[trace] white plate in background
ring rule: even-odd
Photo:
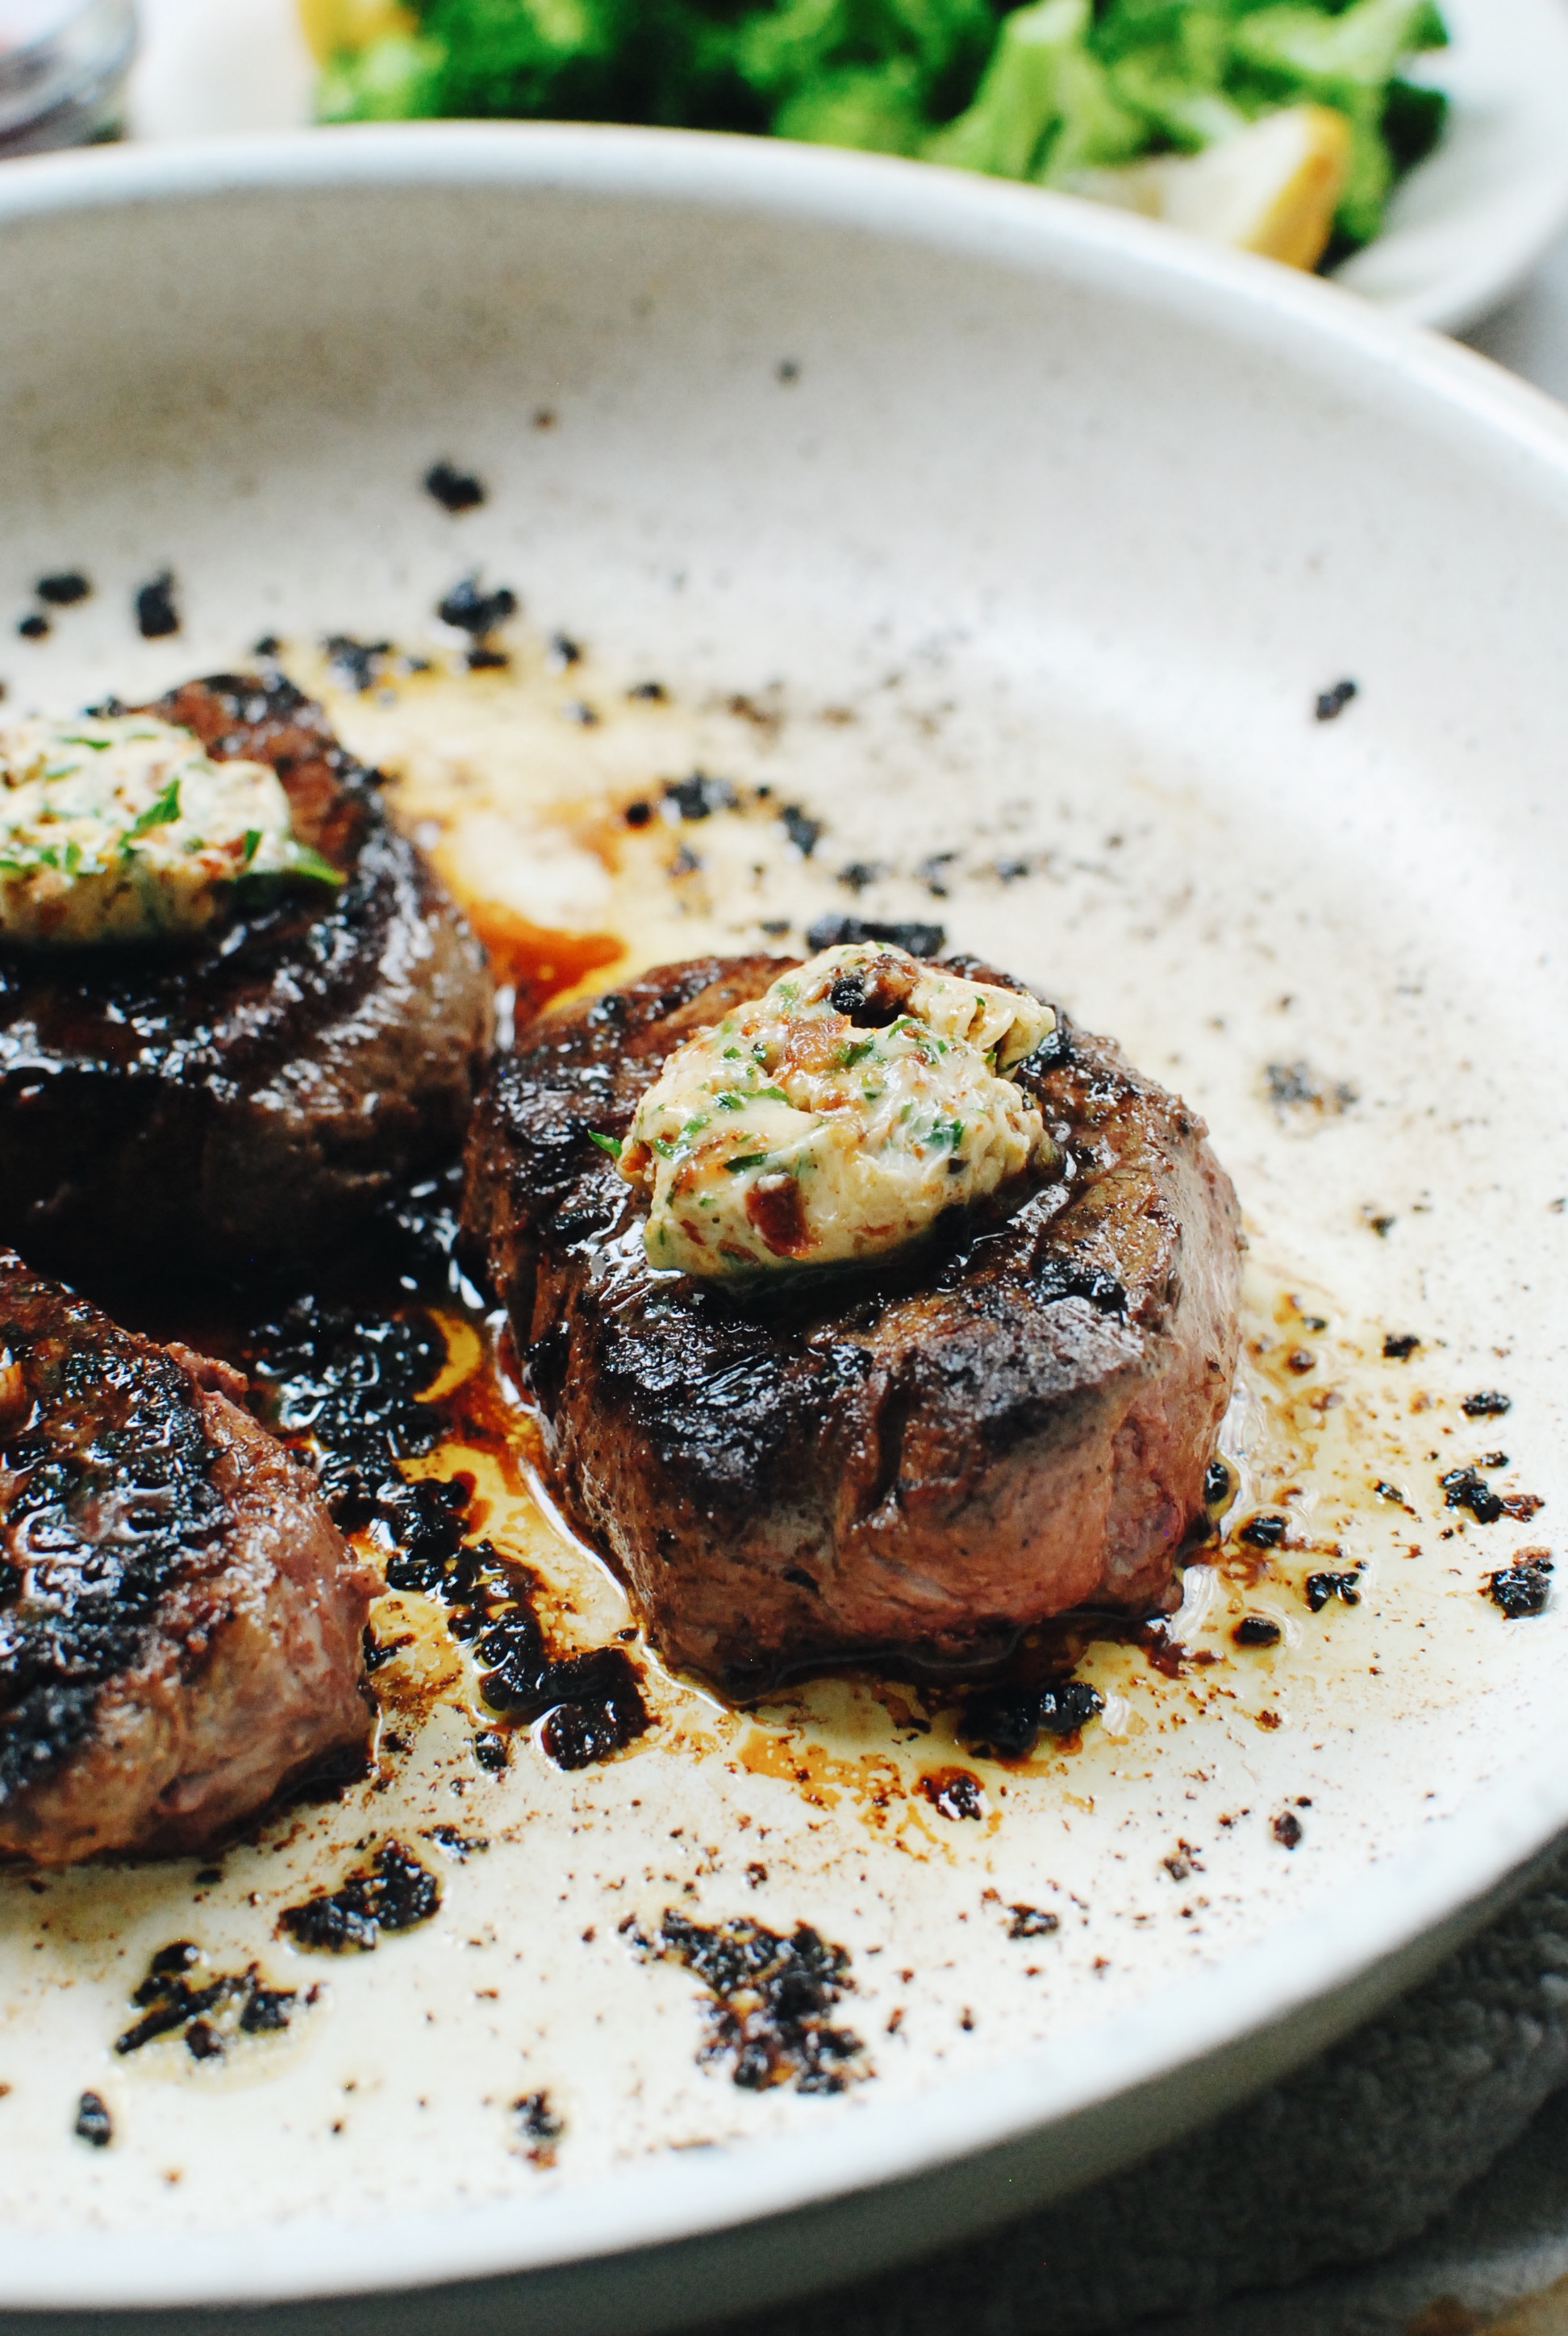
[[[1451,93],[1452,109],[1443,143],[1397,193],[1383,236],[1339,270],[1337,280],[1398,315],[1450,332],[1461,333],[1497,307],[1526,277],[1568,218],[1568,0],[1442,0],[1453,44],[1423,62],[1419,73]],[[159,141],[292,128],[309,122],[314,71],[291,0],[141,0],[144,49],[131,84],[132,134]]]
[[[1398,315],[1450,332],[1463,332],[1496,308],[1523,282],[1568,219],[1568,7],[1563,0],[1441,0],[1452,45],[1422,62],[1422,75],[1450,93],[1451,110],[1444,139],[1395,196],[1384,234],[1338,270],[1336,281]]]

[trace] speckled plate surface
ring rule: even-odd
[[[713,946],[789,946],[824,912],[923,918],[1042,983],[1204,1112],[1252,1234],[1243,1380],[1225,1438],[1237,1490],[1164,1643],[1090,1646],[1103,1721],[1012,1765],[974,1759],[909,1691],[844,1680],[731,1714],[633,1648],[656,1726],[611,1760],[568,1772],[525,1730],[487,1767],[472,1668],[435,1601],[404,1591],[381,1609],[383,1751],[364,1786],[275,1822],[216,1862],[0,1881],[0,2294],[13,2309],[255,2302],[500,2277],[524,2325],[650,2329],[888,2260],[1091,2176],[1324,2042],[1429,1959],[1568,1817],[1560,1608],[1507,1621],[1484,1585],[1552,1538],[1563,1502],[1562,1365],[1568,1151],[1561,1066],[1568,424],[1505,377],[1314,285],[1032,195],[878,162],[673,136],[440,129],[15,166],[0,189],[0,600],[24,618],[41,574],[79,567],[93,595],[0,653],[10,704],[60,708],[237,662],[263,634],[391,777],[391,800],[479,913],[640,962]],[[636,1630],[614,1584],[540,1497],[529,1421],[460,1292],[447,1310],[442,1448],[414,1465],[475,1476],[474,1524],[532,1572],[563,1648]],[[675,1913],[696,1926],[812,1927],[845,1958],[821,2020],[857,2039],[841,2090],[743,2086],[702,1971],[653,1952]],[[177,1939],[295,1999],[290,2023],[200,2058],[180,2031],[118,2053],[150,1956]],[[439,1911],[363,1954],[311,1953],[280,1917],[396,1839],[435,1877]],[[470,673],[434,604],[472,572],[523,603],[495,639],[507,665]],[[330,2324],[438,2325],[443,2305],[369,2295]],[[472,468],[488,500],[453,515],[419,487],[438,459]],[[182,631],[141,639],[133,595],[167,569]],[[103,2098],[111,2145],[74,2133],[81,2093]],[[696,820],[672,782],[724,777]]]

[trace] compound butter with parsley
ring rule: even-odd
[[[197,934],[219,916],[241,880],[298,878],[336,885],[344,880],[317,852],[293,837],[288,799],[274,770],[254,762],[210,759],[191,733],[146,715],[58,719],[33,718],[0,725],[0,938],[11,943],[79,947]]]
[[[1033,998],[922,963],[894,948],[866,944],[827,949],[677,1050],[641,1102],[618,1158],[622,1174],[650,1198],[644,1243],[650,1263],[705,1277],[852,1261],[882,1254],[920,1236],[948,1208],[984,1197],[1051,1152],[1037,1106],[1008,1075],[1056,1027],[1053,1011]]]

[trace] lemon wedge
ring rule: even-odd
[[[1349,173],[1352,130],[1344,115],[1321,104],[1303,103],[1267,116],[1193,157],[1162,157],[1115,170],[1083,172],[1071,181],[1069,190],[1156,218],[1206,239],[1261,254],[1305,270],[1315,267],[1327,245]]]
[[[298,0],[298,12],[307,40],[318,61],[325,63],[344,52],[356,52],[385,36],[413,34],[418,27],[412,10],[394,0]]]

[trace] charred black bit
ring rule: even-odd
[[[181,2032],[191,2057],[200,2060],[221,2059],[234,2032],[250,2035],[279,2031],[288,2026],[298,1992],[268,1988],[261,1981],[258,1964],[237,1973],[214,1972],[193,1980],[190,1975],[201,1960],[200,1951],[190,1942],[178,1942],[156,1953],[130,2000],[143,2014],[116,2041],[115,2051],[124,2057],[159,2038]]]
[[[817,920],[807,930],[806,940],[813,952],[846,944],[880,943],[902,949],[916,958],[930,959],[939,956],[946,942],[946,929],[940,924],[919,921],[889,922],[831,912]]]
[[[247,2034],[278,2032],[290,2024],[290,2009],[298,1999],[296,1991],[271,1990],[254,1985],[239,2014],[239,2028]]]
[[[511,2105],[511,2112],[517,2120],[520,2136],[528,2146],[526,2154],[537,2164],[548,2166],[554,2164],[557,2153],[555,2146],[566,2131],[566,2120],[552,2107],[549,2092],[541,2090],[515,2100]]]
[[[141,1984],[144,1990],[151,1981],[185,1973],[200,1960],[200,1950],[193,1942],[179,1941],[154,1953],[149,1964],[149,1980]],[[152,2000],[151,1994],[144,1994],[140,1989],[131,2000],[140,2002]]]
[[[996,1691],[973,1697],[966,1704],[956,1729],[961,1743],[972,1752],[997,1759],[1026,1758],[1034,1749],[1040,1733],[1038,1692],[1026,1689],[1016,1692]]]
[[[506,1734],[492,1730],[480,1733],[473,1738],[473,1754],[479,1766],[491,1773],[506,1770],[510,1761],[510,1749]]]
[[[1466,1416],[1472,1418],[1502,1416],[1512,1409],[1512,1399],[1506,1395],[1495,1390],[1481,1390],[1464,1397],[1461,1403],[1461,1409]]]
[[[667,692],[663,684],[656,680],[648,680],[632,686],[627,692],[628,700],[656,703],[667,703]]]
[[[318,1894],[282,1913],[279,1924],[303,1947],[338,1952],[350,1949],[366,1952],[375,1948],[381,1932],[402,1932],[431,1918],[439,1909],[442,1895],[434,1877],[410,1851],[394,1840],[376,1851],[369,1867],[349,1876],[335,1893]]]
[[[1383,1358],[1394,1360],[1407,1360],[1421,1344],[1419,1338],[1414,1333],[1389,1334],[1385,1337],[1382,1348]]]
[[[1008,1909],[1012,1917],[1007,1935],[1013,1940],[1039,1937],[1053,1934],[1060,1929],[1060,1917],[1053,1912],[1039,1909],[1018,1903]]]
[[[436,613],[443,622],[481,642],[518,612],[520,602],[515,592],[504,585],[487,591],[481,588],[477,571],[462,579],[439,602]]]
[[[611,1695],[559,1706],[547,1718],[541,1737],[541,1747],[555,1765],[570,1772],[606,1759],[648,1731],[651,1722],[634,1678]]]
[[[377,1504],[377,1514],[390,1528],[399,1546],[387,1562],[385,1578],[389,1589],[444,1596],[467,1586],[459,1572],[463,1557],[464,1513],[472,1494],[472,1479],[420,1479],[384,1492]]]
[[[414,1642],[413,1633],[404,1633],[397,1639],[387,1642],[379,1642],[367,1623],[362,1636],[364,1666],[366,1675],[372,1675],[407,1646]]]
[[[1378,1497],[1387,1502],[1402,1505],[1404,1502],[1404,1494],[1400,1488],[1385,1480],[1378,1480],[1373,1488]]]
[[[180,630],[180,619],[177,604],[175,579],[171,571],[164,570],[138,589],[134,597],[134,608],[139,631],[145,639],[166,638]]]
[[[377,1234],[387,1249],[385,1261],[387,1272],[396,1269],[400,1289],[407,1292],[423,1291],[433,1296],[462,1294],[463,1278],[457,1258],[463,1172],[460,1161],[409,1187],[385,1204],[377,1216]]]
[[[567,670],[581,662],[584,652],[579,643],[559,630],[551,637],[548,655],[549,664],[553,670]]]
[[[1126,1292],[1122,1283],[1109,1272],[1048,1251],[1041,1260],[1034,1277],[1037,1290],[1047,1302],[1081,1297],[1102,1313],[1125,1317],[1127,1310]]]
[[[98,1695],[107,1680],[136,1668],[170,1589],[229,1526],[229,1512],[211,1479],[219,1456],[208,1443],[199,1397],[174,1359],[120,1329],[82,1300],[19,1271],[7,1278],[0,1339],[20,1370],[26,1401],[0,1438],[8,1544],[29,1550],[28,1566],[0,1565],[5,1628],[0,1637],[0,1805],[53,1774],[93,1729]],[[123,1517],[124,1531],[105,1535],[101,1523],[104,1512]]]
[[[490,646],[480,645],[472,647],[465,654],[466,669],[471,672],[508,669],[511,663],[510,657],[505,652]]]
[[[72,569],[50,573],[38,579],[35,589],[37,598],[48,606],[61,608],[74,606],[90,597],[93,589],[89,579],[79,570]]]
[[[91,2090],[81,2093],[73,2127],[75,2136],[95,2148],[102,2149],[109,2146],[112,2138],[112,2122],[108,2107],[99,2094]]]
[[[478,477],[470,472],[460,471],[449,461],[437,462],[425,474],[422,482],[425,492],[450,514],[455,515],[482,505],[487,501],[487,491]]]
[[[838,871],[836,881],[857,894],[866,889],[885,872],[881,863],[856,861],[848,863]]]
[[[50,620],[41,613],[32,612],[22,618],[16,625],[16,632],[21,638],[31,640],[40,640],[48,637],[52,629]]]
[[[1544,1551],[1521,1552],[1510,1565],[1487,1576],[1482,1592],[1492,1600],[1507,1620],[1536,1617],[1545,1610],[1550,1597],[1550,1576],[1554,1570],[1551,1557]]]
[[[708,775],[698,770],[679,780],[666,781],[663,789],[663,800],[684,822],[704,821],[717,812],[735,808],[738,799],[734,784],[726,779]]]
[[[789,842],[806,859],[812,858],[823,830],[823,822],[810,816],[800,805],[788,805],[782,808],[778,815],[780,824],[784,827]]]
[[[626,824],[635,829],[640,829],[651,823],[654,814],[653,805],[646,800],[637,800],[627,805],[623,815]]]
[[[1466,1508],[1479,1523],[1492,1523],[1505,1514],[1505,1503],[1473,1466],[1460,1466],[1446,1472],[1438,1479],[1447,1508]]]
[[[1359,1574],[1358,1570],[1317,1572],[1308,1576],[1304,1584],[1304,1595],[1310,1611],[1319,1612],[1334,1598],[1349,1607],[1360,1603]]]
[[[433,1320],[417,1305],[387,1316],[331,1307],[308,1295],[296,1302],[280,1319],[256,1331],[246,1350],[246,1367],[268,1392],[267,1423],[286,1438],[308,1440],[316,1447],[323,1492],[338,1523],[351,1530],[369,1522],[383,1503],[399,1504],[409,1491],[397,1474],[396,1462],[423,1455],[436,1446],[443,1431],[439,1412],[417,1400],[446,1362],[446,1344]]]
[[[1228,1461],[1217,1455],[1208,1465],[1203,1480],[1203,1496],[1205,1507],[1213,1514],[1222,1514],[1234,1499],[1239,1481],[1235,1471]]]
[[[1104,1711],[1104,1696],[1084,1680],[1070,1679],[1057,1682],[1039,1691],[1039,1723],[1042,1732],[1057,1738],[1077,1733]]]
[[[1282,1635],[1281,1628],[1276,1621],[1262,1616],[1246,1615],[1239,1620],[1232,1633],[1234,1643],[1244,1648],[1267,1648],[1278,1644]]]
[[[1358,685],[1353,679],[1342,679],[1317,696],[1315,703],[1315,718],[1320,724],[1337,719],[1358,695]]]
[[[1299,1818],[1290,1811],[1287,1810],[1276,1815],[1271,1822],[1271,1830],[1274,1840],[1286,1850],[1295,1850],[1303,1837],[1303,1828]]]
[[[655,1939],[638,1941],[645,1954],[678,1963],[692,1971],[710,1992],[710,2039],[698,2056],[702,2061],[728,2060],[735,2085],[756,2091],[791,2081],[802,2094],[840,2093],[852,2078],[870,2072],[851,2067],[863,2049],[856,2035],[829,2024],[828,2013],[852,1986],[847,1951],[826,1943],[812,1927],[799,1924],[789,1939],[743,1918],[704,1928],[674,1910],[667,1911]]]
[[[338,681],[363,695],[371,690],[382,676],[394,645],[388,640],[364,642],[342,634],[326,637],[321,644],[333,675]]]
[[[1283,1543],[1288,1527],[1288,1520],[1279,1514],[1260,1514],[1247,1520],[1239,1529],[1238,1539],[1250,1546],[1261,1549],[1276,1549]]]
[[[524,1724],[548,1715],[541,1740],[548,1756],[563,1769],[576,1769],[608,1757],[648,1731],[651,1722],[640,1692],[639,1674],[622,1647],[615,1646],[552,1660],[537,1620],[521,1599],[499,1617],[479,1640],[476,1651],[480,1663],[492,1666],[480,1677],[480,1692],[489,1708]]]
[[[486,1851],[490,1845],[487,1838],[463,1835],[452,1824],[439,1824],[428,1829],[425,1836],[460,1862],[465,1861],[469,1854]]]
[[[920,1791],[940,1815],[950,1821],[979,1821],[983,1814],[983,1788],[978,1776],[962,1767],[948,1767],[922,1774],[919,1781]]]
[[[1279,1109],[1299,1107],[1312,1109],[1323,1115],[1339,1115],[1359,1101],[1358,1091],[1349,1083],[1329,1081],[1302,1060],[1290,1065],[1271,1063],[1264,1067],[1269,1097]]]
[[[941,899],[950,897],[950,873],[952,865],[959,857],[959,852],[949,850],[937,852],[917,864],[914,872],[925,884],[932,897]]]
[[[959,1738],[969,1750],[998,1759],[1023,1758],[1033,1751],[1041,1733],[1058,1739],[1077,1734],[1104,1710],[1104,1698],[1085,1681],[1066,1678],[1031,1687],[989,1689],[969,1698],[958,1719]]]

